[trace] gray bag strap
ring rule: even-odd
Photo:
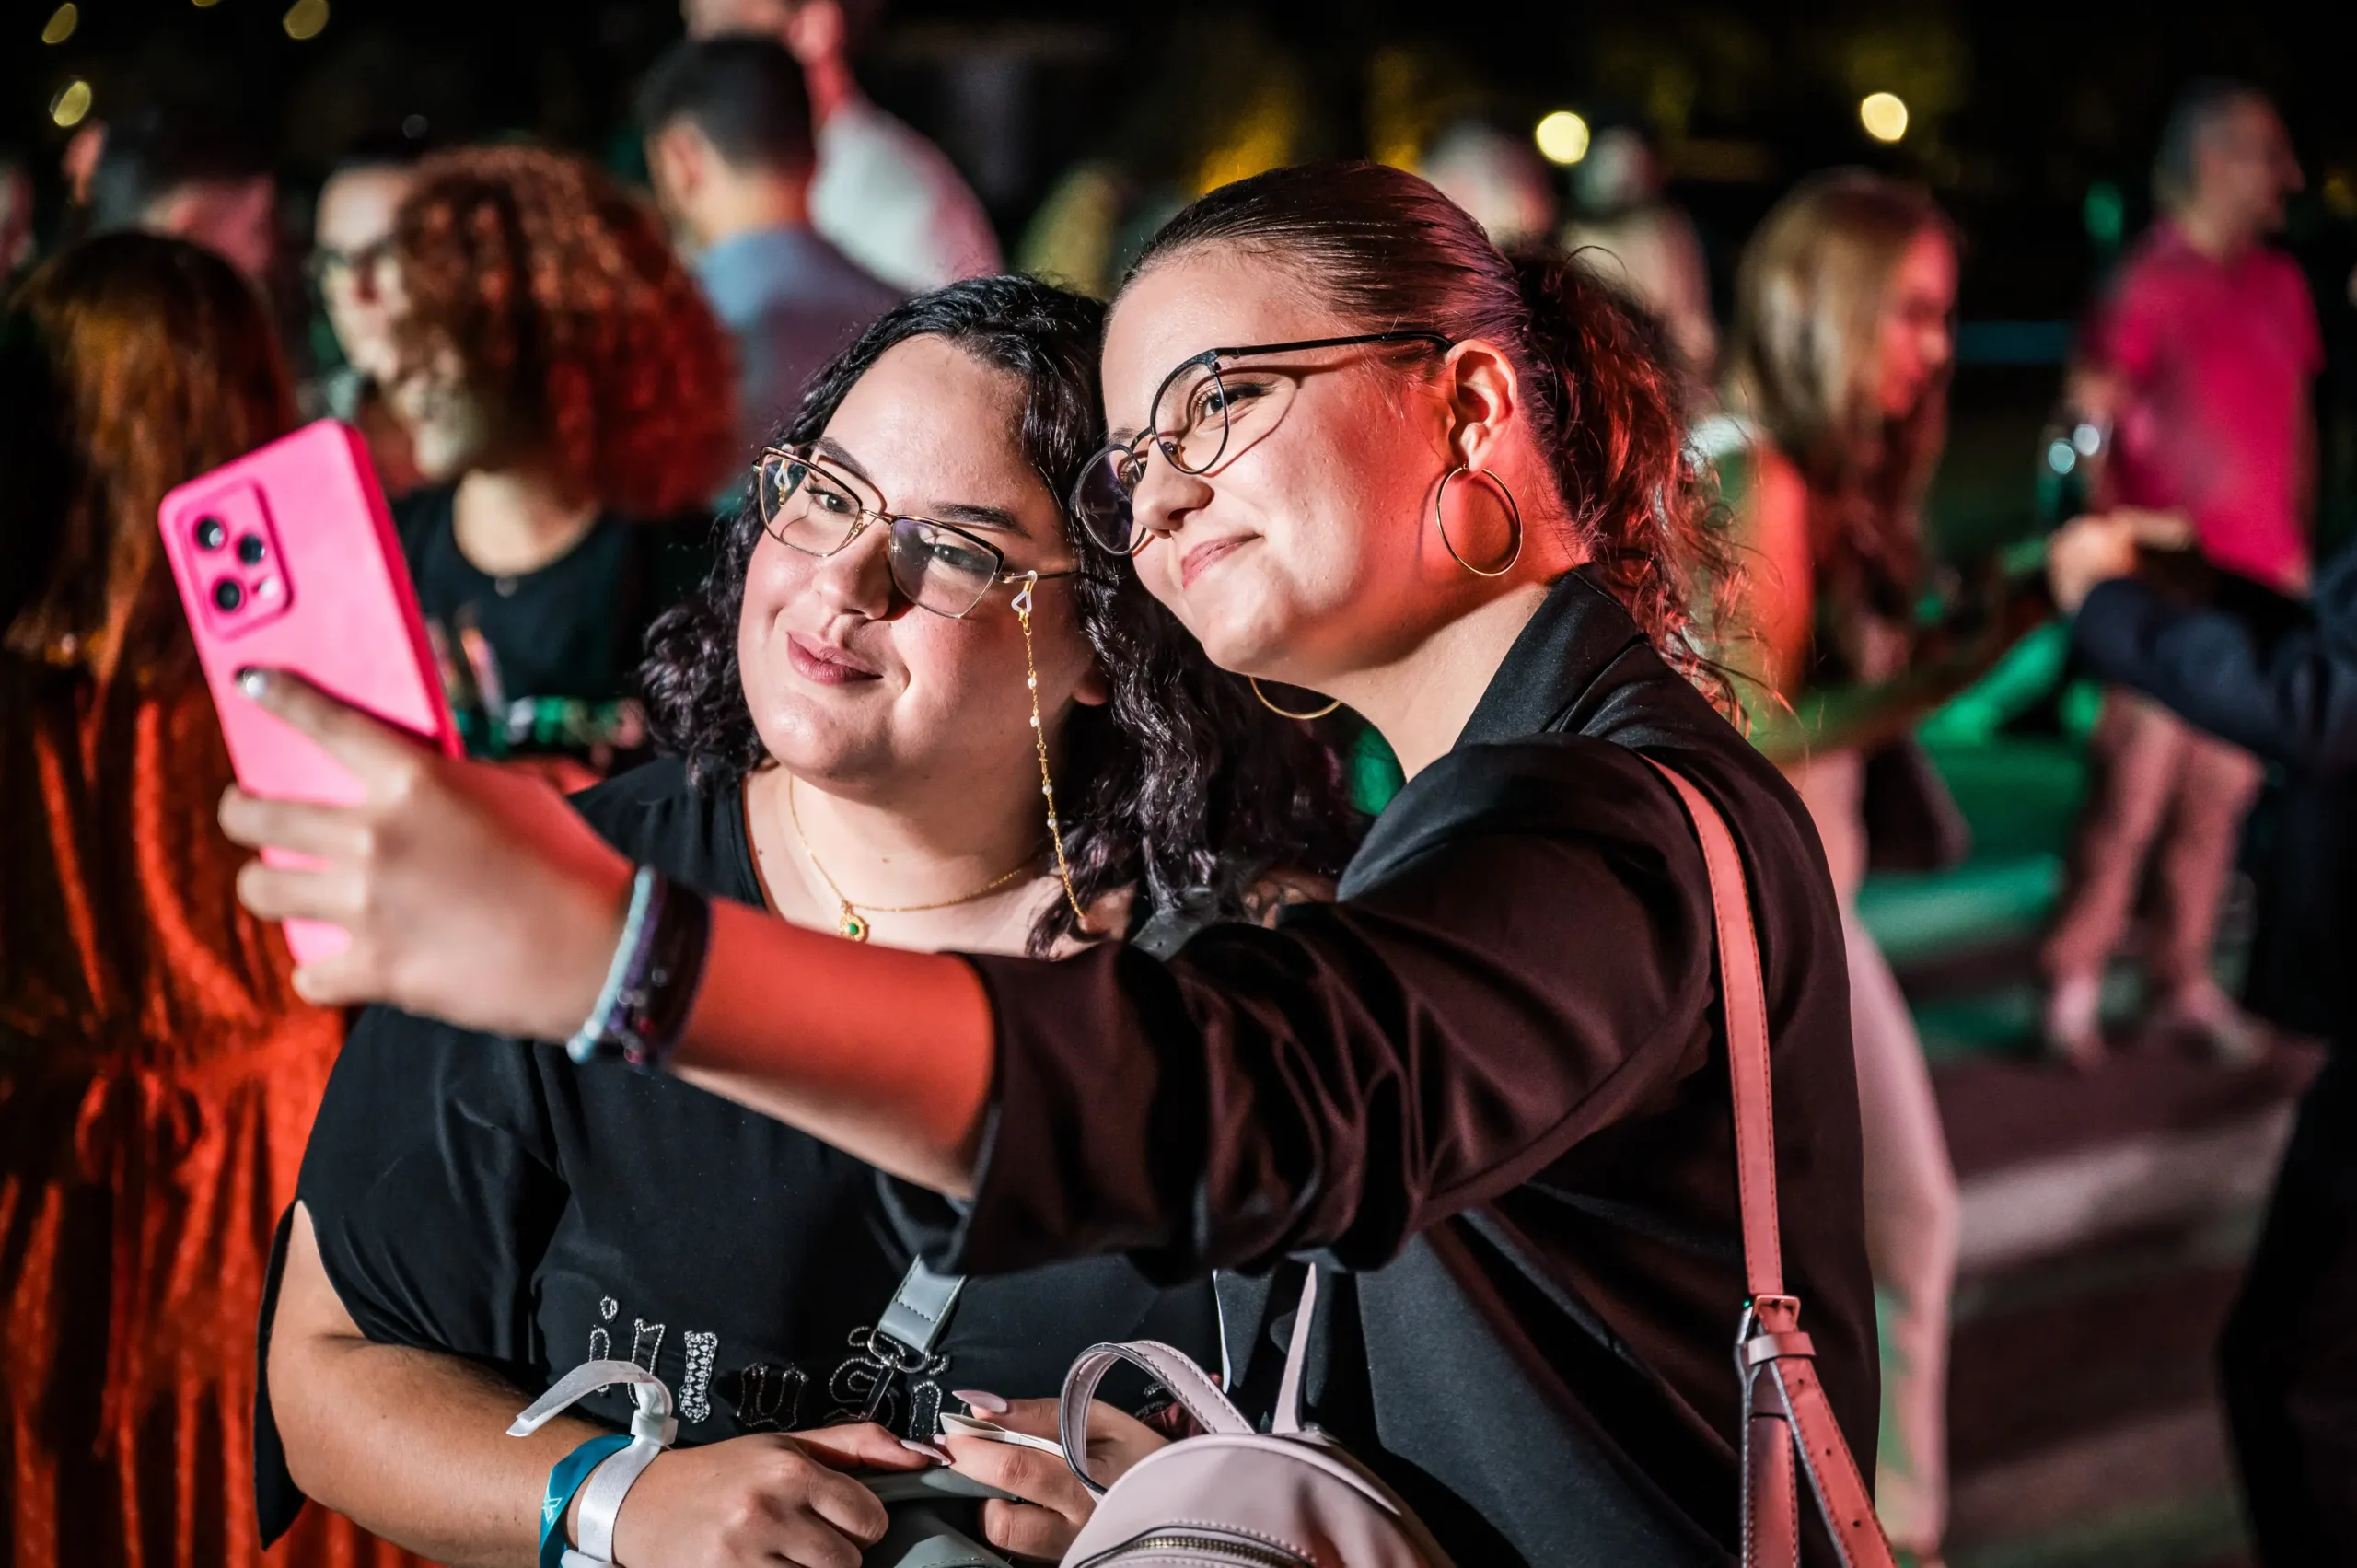
[[[874,1330],[920,1358],[930,1355],[942,1336],[966,1280],[966,1275],[933,1272],[920,1259],[912,1261]]]

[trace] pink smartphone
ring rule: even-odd
[[[240,785],[251,794],[336,804],[357,803],[364,793],[356,778],[310,740],[264,712],[237,691],[237,673],[249,666],[288,669],[452,755],[461,751],[396,534],[361,436],[342,423],[322,419],[173,490],[163,500],[157,516],[164,545]],[[299,963],[340,951],[347,939],[341,927],[289,921],[285,936]],[[265,851],[273,864],[301,864],[300,858]]]

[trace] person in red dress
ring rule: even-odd
[[[298,1000],[280,934],[238,908],[233,884],[240,856],[213,820],[232,770],[157,540],[155,514],[168,489],[280,435],[293,421],[289,378],[261,302],[226,261],[182,240],[127,232],[87,241],[37,270],[0,318],[0,1564],[9,1568],[398,1568],[416,1561],[321,1510],[265,1560],[251,1502],[254,1330],[275,1217],[289,1201],[313,1113],[343,1038],[342,1016]]]

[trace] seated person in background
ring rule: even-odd
[[[811,226],[807,209],[813,155],[810,105],[799,67],[780,43],[750,35],[681,43],[658,62],[641,90],[640,119],[655,194],[692,261],[709,300],[736,342],[741,455],[749,467],[762,439],[789,413],[814,373],[900,297],[898,291],[861,270]]]
[[[726,337],[650,211],[582,158],[515,145],[449,152],[424,161],[398,214],[378,278],[391,320],[385,364],[362,366],[380,381],[410,437],[424,482],[394,513],[461,731],[476,755],[562,760],[563,781],[575,785],[644,747],[644,721],[633,687],[647,626],[694,585],[703,566],[709,503],[729,464],[736,426]]]
[[[1123,934],[1165,949],[1192,923],[1245,914],[1275,873],[1331,874],[1352,838],[1333,756],[1215,668],[1118,557],[1084,547],[1059,503],[1098,445],[1095,358],[1102,308],[1025,278],[974,280],[898,307],[822,374],[761,470],[702,595],[657,626],[647,687],[658,734],[679,753],[580,797],[581,812],[620,849],[795,924],[911,949],[1061,954]],[[1206,1283],[1163,1292],[1113,1256],[967,1283],[943,1336],[915,1368],[871,1348],[872,1328],[909,1263],[873,1167],[730,1100],[667,1076],[571,1063],[558,1046],[493,1039],[380,1008],[365,1016],[338,1067],[301,1181],[273,1318],[264,1324],[268,1389],[290,1477],[264,1478],[265,1516],[282,1528],[304,1493],[446,1562],[528,1559],[551,1465],[629,1413],[620,1388],[520,1441],[504,1433],[527,1400],[585,1360],[635,1359],[676,1390],[681,1447],[655,1460],[620,1508],[614,1557],[636,1568],[780,1562],[851,1565],[882,1528],[881,1506],[832,1468],[918,1466],[946,1396],[1051,1434],[1051,1395],[1086,1344],[1147,1334],[1216,1359],[1217,1307]],[[1055,1556],[1087,1504],[1062,1466],[1032,1504],[989,1504],[981,1528],[1006,1551]],[[1135,1422],[1104,1410],[1096,1428],[1133,1456],[1156,1440]],[[1032,1495],[1001,1470],[980,1478]]]
[[[390,325],[381,279],[396,213],[412,188],[424,148],[413,139],[396,135],[365,139],[346,150],[320,188],[315,206],[313,250],[305,266],[343,356],[343,363],[319,376],[308,389],[309,412],[338,418],[361,429],[367,440],[375,467],[388,496],[399,497],[414,488],[418,481],[406,436],[393,418],[380,385],[360,366],[384,364],[389,357]]]
[[[2140,542],[2181,547],[2190,528],[2183,517],[2127,510],[2076,520],[2053,539],[2049,567],[2056,602],[2073,615],[2073,646],[2094,674],[2164,704],[2177,718],[2277,766],[2285,775],[2270,854],[2261,877],[2261,917],[2252,968],[2252,1002],[2273,1020],[2328,1038],[2333,1051],[2304,1097],[2251,1270],[2221,1345],[2221,1378],[2258,1560],[2269,1566],[2357,1562],[2357,1368],[2346,1353],[2357,1311],[2357,985],[2349,963],[2357,901],[2357,549],[2345,550],[2320,568],[2310,603],[2293,603],[2247,580],[2220,574],[2210,603],[2184,605],[2136,578]]]
[[[817,171],[810,195],[811,217],[818,230],[872,274],[902,290],[923,290],[1001,270],[999,244],[981,204],[943,152],[907,124],[876,106],[863,92],[851,69],[854,6],[863,20],[872,20],[877,0],[680,0],[690,38],[700,40],[730,33],[754,33],[779,40],[801,64],[817,125]]]

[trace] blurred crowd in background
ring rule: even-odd
[[[813,372],[895,301],[961,278],[1020,269],[1104,297],[1158,224],[1206,189],[1315,155],[1361,155],[1418,169],[1505,245],[1569,250],[1649,314],[1759,574],[1755,734],[1815,810],[1845,900],[1875,866],[1954,865],[1954,808],[1908,736],[1941,703],[1979,689],[1997,725],[2076,728],[2095,763],[2071,872],[2041,956],[2039,1040],[2060,1065],[2101,1071],[2105,966],[2124,948],[2148,862],[2156,918],[2139,952],[2154,1017],[2226,1067],[2248,1066],[2277,1039],[2212,979],[2220,915],[2263,765],[2126,691],[1977,684],[2034,663],[2005,550],[2082,510],[2124,505],[2182,517],[2194,555],[2297,602],[2357,509],[2357,131],[2320,122],[2312,83],[2270,41],[2247,63],[2268,88],[2196,80],[2154,27],[1942,19],[1772,22],[1698,10],[1665,32],[1626,17],[1528,23],[1534,58],[1573,36],[1587,45],[1571,88],[1501,49],[1341,9],[1189,18],[1183,34],[1075,14],[1020,24],[948,13],[887,17],[856,0],[712,0],[550,8],[412,6],[396,20],[356,0],[133,7],[89,0],[14,27],[1,76],[42,113],[0,133],[0,280],[24,279],[11,329],[74,343],[90,383],[48,390],[107,409],[105,446],[75,460],[149,469],[145,499],[301,415],[344,418],[368,436],[469,749],[581,784],[645,755],[633,684],[646,629],[709,565],[702,537]],[[121,1532],[207,1488],[241,1389],[202,1363],[238,1336],[148,1325],[177,1289],[157,1255],[207,1256],[230,1298],[212,1325],[250,1322],[267,1237],[231,1233],[279,1206],[230,1186],[290,1171],[333,1030],[271,1034],[285,981],[218,906],[193,895],[184,926],[121,937],[6,926],[0,1021],[187,1005],[270,1043],[237,1116],[202,1118],[203,1159],[145,1160],[138,1091],[79,1085],[41,1112],[0,1086],[0,1208],[46,1238],[17,1249],[10,1348],[16,1562],[70,1534],[57,1500],[115,1485]],[[1942,1550],[1948,1301],[1957,1264],[1957,1188],[1909,1006],[1854,910],[1849,933],[1867,1137],[1869,1234],[1887,1317],[1882,1505],[1895,1539],[1931,1562]],[[168,658],[121,636],[129,610],[94,587],[89,603],[43,602],[8,622],[11,656],[113,675]],[[23,1400],[79,1354],[54,1306],[69,1273],[112,1334],[99,1402],[62,1437]],[[87,727],[135,792],[211,801],[174,778],[173,736],[202,717],[168,708],[158,734]],[[2255,959],[2268,1011],[2318,1034],[2319,953],[2278,942]],[[115,1210],[93,1221],[31,1153],[116,1164]],[[139,351],[199,359],[220,348],[198,407],[158,401]],[[178,847],[118,875],[142,885],[227,876],[227,853]],[[252,287],[135,254],[124,233],[191,241]],[[140,1401],[203,1384],[213,1417],[164,1436]],[[2254,1427],[2283,1369],[2243,1360],[2247,1451],[2292,1440]],[[2305,903],[2279,928],[2316,931],[2339,889],[2291,877],[2261,891]],[[171,334],[148,351],[98,328],[113,297]],[[0,801],[36,817],[70,808],[26,784],[11,752]],[[1350,737],[1365,806],[1387,789],[1380,744]],[[161,1442],[179,1479],[154,1490],[122,1456]],[[83,542],[98,586],[122,543]],[[375,1551],[354,1533],[319,1547],[336,1562]],[[82,244],[86,274],[37,265]],[[43,395],[5,385],[0,420]]]

